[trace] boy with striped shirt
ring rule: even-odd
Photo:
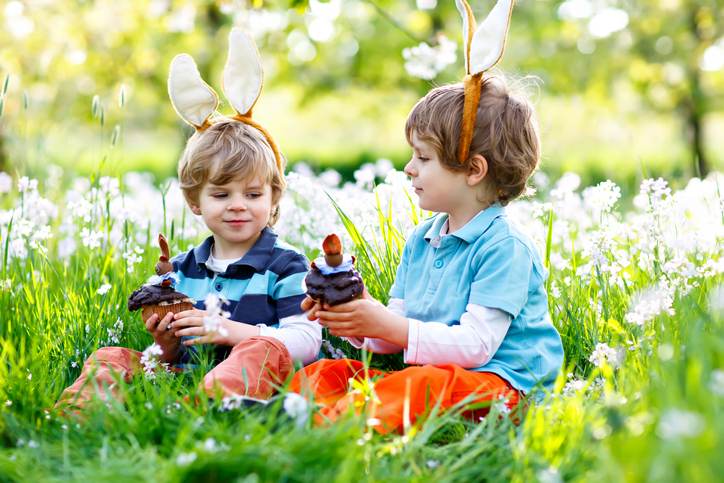
[[[283,172],[265,135],[253,126],[232,118],[224,118],[197,132],[189,140],[179,164],[179,178],[182,191],[191,210],[202,219],[212,233],[201,245],[171,260],[179,279],[175,289],[198,301],[193,309],[159,318],[155,313],[145,321],[146,327],[162,350],[161,361],[175,366],[192,360],[190,347],[199,344],[215,344],[217,365],[203,378],[203,389],[210,397],[240,395],[267,400],[292,372],[294,360],[307,364],[317,358],[321,344],[321,327],[306,318],[299,304],[304,298],[303,280],[309,266],[304,256],[278,240],[272,228],[279,215],[279,202],[285,186]],[[98,350],[87,360],[79,379],[61,395],[60,402],[82,407],[95,393],[95,385],[106,386],[113,397],[119,397],[114,389],[116,374],[121,374],[127,381],[140,369],[140,352],[120,347],[106,347]],[[210,293],[230,302],[222,308],[229,313],[222,319],[218,330],[209,332],[203,319],[208,316],[203,302]]]

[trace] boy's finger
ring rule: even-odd
[[[314,300],[307,296],[301,303],[300,306],[302,310],[306,312],[307,311],[315,305],[316,303]]]
[[[203,316],[205,312],[195,308],[193,309],[187,310],[176,313],[174,317],[176,320],[184,318],[198,316]]]
[[[204,327],[200,327],[190,327],[183,329],[174,331],[174,335],[178,337],[187,336],[202,336],[206,334],[206,330]]]
[[[189,317],[181,319],[177,319],[171,322],[171,329],[174,329],[182,327],[197,327],[203,325],[203,319],[199,317]]]
[[[351,320],[351,316],[349,312],[337,312],[323,311],[319,311],[317,314],[320,320],[333,321],[347,321]]]
[[[159,317],[157,314],[152,314],[147,320],[146,318],[145,325],[146,327],[149,332],[153,332],[155,327],[155,323],[156,323]]]
[[[156,331],[162,333],[168,330],[170,322],[173,320],[173,313],[167,313],[158,323],[156,327]]]

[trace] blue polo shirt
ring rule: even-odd
[[[545,284],[547,275],[537,251],[528,237],[511,224],[501,204],[494,204],[481,212],[459,230],[441,238],[439,234],[448,214],[439,214],[420,224],[406,243],[390,296],[404,300],[407,316],[424,322],[433,321],[450,325],[458,325],[467,305],[472,304],[503,310],[512,316],[512,323],[500,347],[487,364],[470,370],[496,373],[518,390],[528,392],[539,384],[550,389],[562,365],[563,351],[560,337],[549,317]]]

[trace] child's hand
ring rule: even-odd
[[[167,328],[169,324],[173,319],[173,313],[167,313],[162,319],[156,314],[152,314],[145,322],[146,327],[153,337],[155,343],[159,345],[163,352],[160,358],[162,362],[172,363],[176,360],[180,346],[180,340]]]
[[[177,337],[190,336],[195,338],[183,341],[184,345],[189,346],[199,344],[235,345],[249,337],[254,336],[259,334],[259,328],[251,325],[235,322],[225,318],[220,318],[220,326],[221,330],[211,332],[207,330],[203,319],[208,316],[208,312],[197,309],[192,309],[177,313],[171,323],[171,330]]]
[[[319,308],[319,303],[312,307],[308,316],[312,314],[319,318],[319,323],[329,329],[331,335],[342,337],[379,338],[396,344],[402,347],[407,347],[408,331],[408,322],[406,318],[392,313],[383,305],[371,297],[365,289],[363,298],[334,306],[325,305]]]
[[[301,309],[305,312],[307,312],[307,316],[308,320],[315,320],[318,318],[317,313],[322,308],[320,304],[313,299],[308,296],[300,303]]]

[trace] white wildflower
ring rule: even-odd
[[[711,374],[711,378],[709,384],[709,388],[711,392],[719,396],[724,396],[724,370],[718,369],[714,369]]]
[[[284,396],[283,404],[283,408],[286,414],[292,417],[298,427],[304,426],[309,416],[309,404],[305,398],[298,394],[291,391]]]
[[[5,405],[7,407],[8,407],[12,406],[13,402],[10,400],[6,400]]]
[[[228,451],[229,448],[228,445],[223,444],[219,444],[214,438],[210,437],[203,442],[202,447],[205,452],[212,453],[223,451]]]
[[[28,192],[37,191],[38,183],[37,179],[31,179],[26,176],[22,176],[18,181],[18,190],[20,193],[24,193]]]
[[[439,35],[437,39],[437,46],[433,47],[424,42],[414,47],[404,49],[402,53],[405,63],[404,65],[407,72],[412,76],[427,80],[433,79],[444,69],[455,62],[457,57],[456,52],[457,47],[456,43],[448,39],[443,35]]]
[[[605,363],[609,365],[614,369],[620,367],[621,364],[625,356],[625,351],[621,348],[612,348],[604,343],[597,343],[595,348],[588,360],[597,367],[601,367]]]
[[[12,177],[4,172],[0,172],[0,194],[8,193],[12,188]]]
[[[128,250],[123,254],[123,258],[126,260],[128,273],[133,273],[135,269],[135,265],[142,261],[143,249],[137,246]]]
[[[122,336],[124,325],[122,319],[118,318],[117,319],[113,326],[107,329],[107,336],[106,345],[116,345],[120,344],[120,340]]]
[[[670,315],[674,315],[673,301],[674,301],[672,290],[664,282],[643,291],[636,296],[625,318],[627,322],[637,325],[642,326],[662,313],[666,313]]]
[[[671,190],[668,186],[668,182],[661,178],[655,179],[644,179],[641,184],[640,189],[640,193],[648,199],[648,203],[650,207],[657,207],[661,202],[663,200],[671,195]]]
[[[618,185],[608,179],[593,187],[586,188],[582,193],[585,204],[591,208],[595,214],[607,213],[611,211],[621,196],[621,191]]]
[[[682,438],[692,438],[698,436],[704,429],[704,419],[698,414],[690,411],[677,409],[668,409],[661,417],[657,429],[657,433],[662,439],[669,440],[678,440]]]
[[[63,239],[58,242],[57,251],[58,257],[62,259],[66,259],[76,251],[77,245],[73,238],[68,237]]]
[[[709,295],[708,300],[709,311],[715,316],[722,316],[724,313],[724,284],[719,284],[714,288],[710,291]]]
[[[587,382],[582,379],[573,379],[568,381],[563,388],[562,392],[565,397],[570,397],[583,390],[586,386]]]
[[[192,463],[196,460],[197,456],[196,452],[189,452],[187,453],[181,453],[177,456],[176,461],[177,466],[186,466]]]
[[[112,288],[111,284],[107,284],[107,283],[102,285],[97,289],[96,293],[99,295],[104,295]]]
[[[537,477],[539,483],[562,483],[563,480],[557,468],[550,467],[539,471],[538,470]]]
[[[227,304],[229,302],[222,296],[217,296],[216,294],[210,293],[205,299],[204,303],[207,314],[203,319],[205,330],[209,333],[217,333],[222,336],[227,336],[228,332],[223,325],[222,317],[224,317],[227,313],[222,310],[222,306]]]
[[[156,376],[156,370],[160,367],[165,369],[167,365],[160,363],[159,358],[164,352],[158,344],[154,343],[146,348],[143,352],[140,361],[147,379],[154,380]]]
[[[83,228],[81,232],[82,245],[92,250],[100,247],[103,236],[103,233],[95,230],[91,230],[87,228]]]
[[[512,411],[508,405],[508,399],[504,395],[500,395],[494,402],[491,408],[494,411],[500,414],[508,414]]]
[[[358,186],[364,189],[371,189],[375,181],[376,176],[376,172],[374,164],[369,163],[365,163],[358,169],[353,173],[355,179]]]

